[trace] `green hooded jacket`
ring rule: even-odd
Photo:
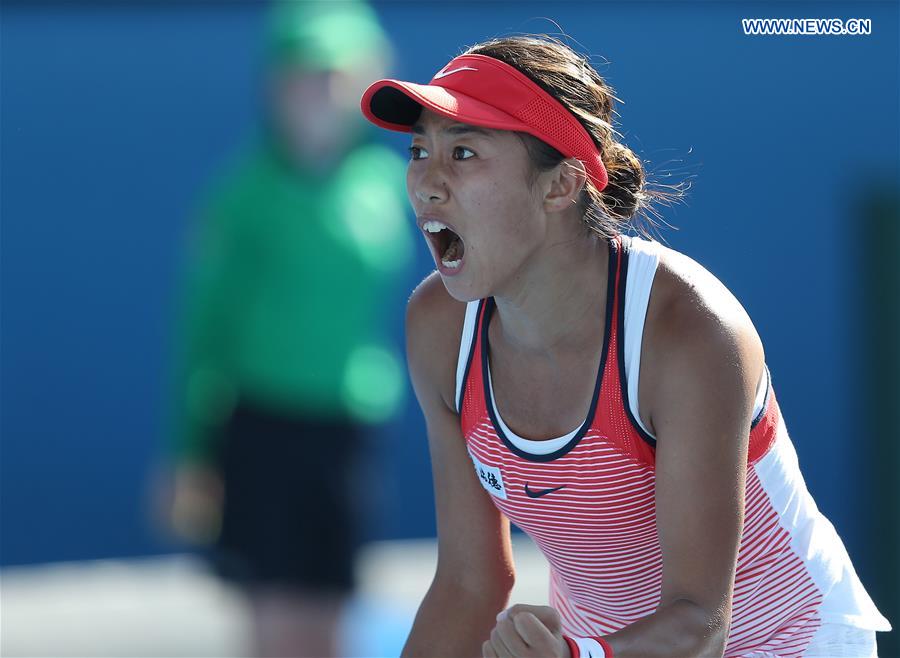
[[[174,414],[170,433],[175,460],[208,461],[214,457],[218,433],[238,399],[248,399],[277,413],[363,422],[381,422],[397,411],[406,389],[402,358],[389,345],[384,332],[382,305],[399,295],[412,259],[413,236],[405,188],[405,160],[391,149],[371,142],[366,132],[326,174],[289,163],[269,128],[213,187],[191,233],[180,313],[181,320],[177,342]],[[360,2],[316,3],[277,3],[271,15],[268,40],[272,66],[301,63],[309,69],[336,69],[359,65],[361,59],[389,46],[370,8]]]

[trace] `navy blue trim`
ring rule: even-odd
[[[646,443],[655,449],[658,441],[640,425],[630,407],[626,374],[624,353],[625,339],[625,306],[628,264],[631,247],[631,236],[623,236],[623,260],[622,271],[620,275],[620,285],[619,294],[621,302],[618,307],[617,358],[622,401],[627,416],[635,430]]]
[[[766,376],[766,391],[762,407],[753,420],[750,429],[752,430],[762,420],[769,405],[771,392],[771,376],[767,364],[764,363],[764,365]]]
[[[655,449],[657,445],[657,440],[647,432],[643,428],[638,422],[630,406],[624,356],[625,336],[625,305],[627,282],[627,275],[631,246],[631,236],[623,236],[623,260],[619,293],[621,301],[618,310],[618,353],[617,357],[620,377],[621,393],[624,407],[631,424],[645,442]],[[762,408],[751,423],[751,430],[758,424],[765,414],[769,402],[771,383],[768,368],[764,363],[767,377],[766,391]]]
[[[485,303],[485,299],[480,299],[478,306],[478,311],[476,312],[473,332],[466,364],[463,375],[462,382],[457,398],[457,404],[456,409],[458,415],[461,415],[462,406],[465,395],[466,385],[474,355],[478,332],[478,324],[481,313]]]
[[[523,451],[513,444],[503,431],[495,415],[487,377],[489,349],[488,330],[491,316],[496,304],[493,297],[488,298],[484,316],[479,327],[481,338],[482,379],[486,406],[495,431],[509,450],[516,455],[526,460],[534,462],[549,462],[562,457],[574,448],[592,426],[595,414],[608,354],[616,289],[615,283],[619,253],[618,245],[615,240],[608,240],[609,252],[608,280],[603,348],[590,409],[586,419],[580,429],[567,444],[552,453],[544,454],[534,454]]]

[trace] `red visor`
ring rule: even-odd
[[[370,85],[362,96],[361,109],[368,120],[382,128],[411,133],[412,125],[418,120],[423,106],[436,113],[469,124],[490,128],[528,133],[554,147],[564,155],[582,161],[596,188],[603,191],[609,179],[597,147],[581,123],[554,98],[517,69],[492,57],[471,54],[456,57],[442,69],[425,85],[390,79],[380,80]]]

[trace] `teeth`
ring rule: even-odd
[[[448,229],[448,227],[440,222],[435,220],[427,220],[423,225],[423,229],[430,233],[436,233],[444,229]]]
[[[461,260],[448,261],[442,260],[442,264],[446,267],[452,269],[459,267]]]

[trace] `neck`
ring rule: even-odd
[[[494,296],[496,304],[496,334],[508,348],[524,357],[546,358],[554,362],[557,357],[578,351],[588,345],[594,345],[603,332],[602,322],[608,280],[609,248],[608,241],[592,233],[561,241],[548,240],[547,245],[529,259],[526,265],[514,274]]]

